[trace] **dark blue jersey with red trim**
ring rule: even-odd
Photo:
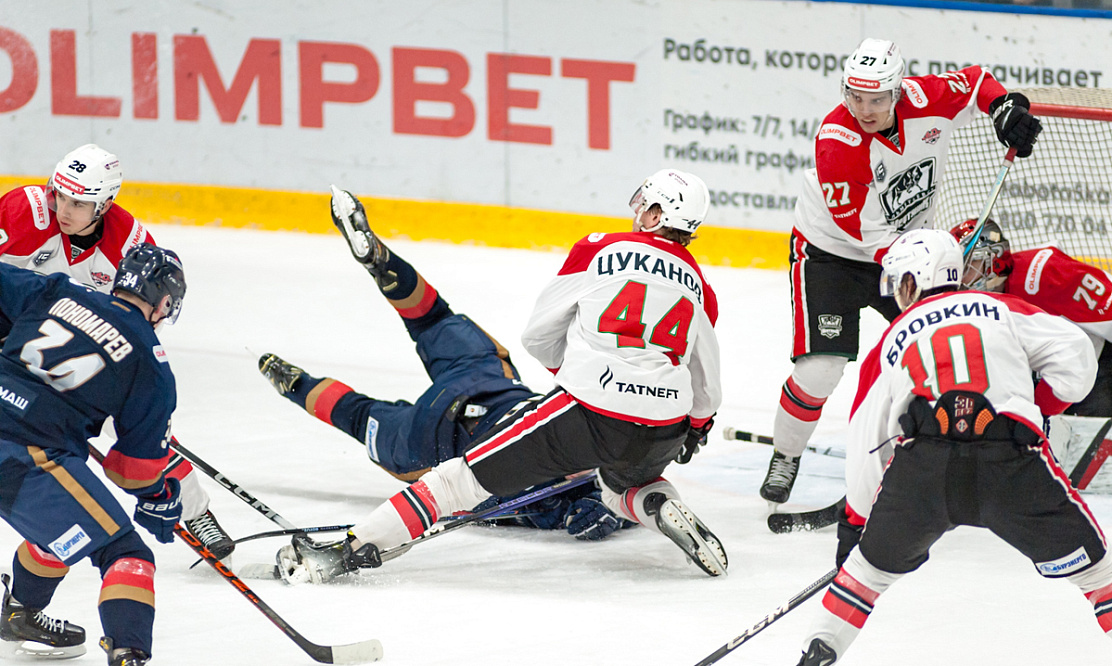
[[[8,330],[0,355],[0,439],[35,447],[65,450],[83,457],[88,455],[88,438],[97,435],[108,415],[114,418],[117,440],[104,463],[106,474],[123,489],[136,494],[158,489],[169,454],[170,418],[176,404],[176,383],[156,334],[144,316],[134,305],[78,284],[63,275],[44,276],[0,263],[0,319]]]

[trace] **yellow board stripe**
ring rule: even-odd
[[[29,445],[28,451],[37,466],[52,476],[82,507],[101,527],[110,537],[118,531],[119,527],[111,517],[72,475],[66,470],[53,461],[49,460],[41,448]]]
[[[476,204],[419,201],[360,196],[374,230],[380,237],[441,241],[495,247],[540,250],[566,251],[573,243],[590,233],[628,231],[631,226],[630,218],[585,215]],[[320,233],[337,233],[330,218],[328,193],[285,192],[242,188],[173,184],[135,183],[125,182],[117,201],[143,223],[192,225]],[[721,227],[703,226],[689,250],[702,265],[786,269],[789,238],[787,233]],[[0,191],[5,192],[22,185],[46,183],[47,178],[31,176],[0,176]]]

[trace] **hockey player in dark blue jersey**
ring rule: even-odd
[[[84,629],[42,614],[71,564],[86,557],[101,571],[102,583],[99,608],[109,666],[140,666],[150,659],[154,613],[154,556],[138,535],[126,510],[87,465],[89,441],[111,415],[118,437],[102,464],[107,477],[138,500],[133,519],[162,542],[173,541],[173,528],[181,513],[179,482],[163,475],[169,456],[170,420],[176,404],[175,381],[156,333],[161,324],[178,318],[186,288],[181,264],[174,252],[148,244],[137,245],[121,260],[111,295],[96,292],[61,275],[44,276],[0,263],[0,337],[6,336],[0,356],[0,516],[25,538],[15,554],[11,579],[5,573],[0,648],[31,656],[73,657],[84,653]]]
[[[374,278],[381,292],[399,314],[433,383],[415,402],[378,400],[359,393],[336,379],[313,377],[273,354],[264,354],[258,366],[278,392],[313,415],[365,444],[370,459],[398,479],[412,482],[440,462],[462,455],[478,437],[495,427],[507,415],[541,396],[524,385],[505,348],[465,315],[453,313],[445,299],[412,266],[383,244],[370,230],[362,204],[353,195],[332,186],[333,220],[351,246],[354,256]],[[516,524],[544,529],[563,528],[581,540],[598,540],[631,523],[618,518],[603,505],[593,484],[574,488],[526,507],[524,517],[512,519]],[[366,231],[352,229],[352,219]]]

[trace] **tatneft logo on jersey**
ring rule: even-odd
[[[1031,295],[1035,295],[1039,292],[1041,281],[1041,274],[1048,261],[1053,253],[1051,249],[1045,249],[1038,252],[1033,259],[1028,269],[1024,282],[1024,290]]]
[[[35,186],[25,188],[25,192],[29,200],[35,228],[39,230],[45,230],[49,225],[49,214],[45,191],[40,187]]]
[[[1091,560],[1083,546],[1065,557],[1052,561],[1037,563],[1037,568],[1042,575],[1047,576],[1062,576],[1067,575],[1078,569],[1082,568],[1090,564]]]
[[[7,389],[0,384],[0,400],[11,405],[21,411],[25,411],[31,402],[28,398],[22,396],[12,390]]]
[[[880,195],[880,201],[888,223],[894,226],[901,232],[905,230],[916,216],[926,211],[931,207],[937,186],[936,179],[936,158],[928,157],[890,178],[888,187]]]
[[[48,546],[55,556],[64,561],[79,551],[92,542],[91,538],[83,529],[80,525],[76,524]]]
[[[641,384],[618,381],[614,379],[615,375],[611,369],[607,367],[599,379],[600,386],[604,389],[608,389],[612,381],[615,391],[622,393],[630,393],[644,396],[676,400],[679,400],[679,390],[674,388],[666,387],[654,387]]]
[[[854,147],[861,145],[862,141],[861,135],[843,126],[835,124],[826,124],[821,127],[817,136],[816,140],[833,139],[837,140]]]
[[[702,280],[692,272],[686,264],[669,261],[651,254],[632,251],[612,252],[597,257],[596,269],[599,276],[612,275],[625,271],[636,271],[660,276],[681,285],[694,294],[698,302],[702,305]]]

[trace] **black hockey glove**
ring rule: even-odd
[[[167,477],[162,490],[158,494],[139,497],[134,514],[134,521],[154,535],[159,542],[166,543],[172,542],[174,538],[174,527],[180,518],[182,511],[179,479]]]
[[[989,112],[999,139],[1006,147],[1017,147],[1017,157],[1024,158],[1030,156],[1036,139],[1042,128],[1040,120],[1029,113],[1030,102],[1024,95],[1017,93],[1009,93],[993,100],[990,105]]]
[[[594,541],[604,539],[614,532],[634,524],[618,517],[601,501],[601,494],[598,490],[590,494],[576,500],[569,506],[565,519],[566,530],[571,535],[580,540]]]
[[[855,525],[849,522],[848,516],[843,506],[843,510],[839,513],[837,532],[838,542],[836,556],[836,567],[840,569],[843,565],[854,547],[859,543],[864,527],[863,525]]]
[[[689,462],[702,446],[706,444],[708,435],[713,425],[714,421],[712,416],[701,428],[690,427],[686,439],[674,460],[680,464],[685,464]]]

